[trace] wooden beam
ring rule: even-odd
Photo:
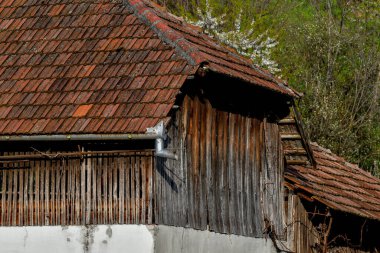
[[[278,124],[282,124],[280,125],[285,124],[293,124],[297,122],[293,119],[295,118],[284,118],[285,119],[281,119],[279,122],[278,120]]]
[[[281,139],[290,140],[296,140],[294,139],[298,140],[297,139],[301,140],[302,138],[300,135],[296,134],[281,134]]]
[[[297,148],[293,149],[285,149],[284,152],[285,155],[306,155],[307,153],[305,149],[301,148]]]

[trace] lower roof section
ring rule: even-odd
[[[309,200],[316,200],[333,209],[357,215],[362,217],[376,220],[380,220],[380,180],[369,173],[360,168],[356,165],[349,163],[342,158],[313,142],[311,146],[316,163],[316,167],[299,165],[292,165],[288,166],[285,175],[288,187],[294,190],[305,193],[306,196],[310,196]]]

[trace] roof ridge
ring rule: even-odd
[[[147,5],[145,0],[126,0],[125,2],[127,6],[136,16],[153,30],[162,40],[175,48],[185,60],[187,60],[190,65],[196,66],[201,64],[204,60],[200,56],[199,49],[195,47],[183,36],[168,25],[167,25],[165,20],[158,16],[155,12],[155,8]]]

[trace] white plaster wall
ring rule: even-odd
[[[188,228],[180,228],[160,225],[155,228],[155,253],[230,253],[275,253],[277,252],[271,240],[262,238],[255,238],[232,235],[220,234],[208,231],[201,231]]]
[[[100,225],[96,226],[71,226],[67,227],[59,226],[29,227],[0,227],[0,252],[3,253],[64,253],[130,253],[153,253],[154,245],[152,232],[151,231],[152,227],[140,225]]]
[[[26,227],[0,227],[0,253],[130,253],[233,253],[275,253],[276,251],[271,240],[264,239],[214,233],[209,231],[201,231],[188,228],[180,228],[168,226],[122,225],[99,225],[95,226],[70,226],[66,227],[62,226]]]

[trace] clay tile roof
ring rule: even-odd
[[[311,196],[311,198],[320,202],[333,209],[357,215],[363,217],[373,219],[380,220],[380,180],[369,173],[361,169],[356,165],[347,162],[342,158],[314,143],[311,145],[316,163],[316,168],[306,166],[296,165],[288,166],[287,170],[285,174],[285,178],[292,188],[305,192]]]
[[[183,84],[189,75],[194,75],[200,66],[206,62],[211,70],[224,75],[228,75],[288,96],[298,96],[295,92],[280,80],[255,66],[248,60],[228,48],[217,43],[188,24],[147,1],[135,0],[107,0],[99,1],[79,0],[69,2],[65,0],[47,1],[23,0],[5,0],[0,3],[0,135],[10,135],[84,133],[141,133],[161,120],[167,120],[168,114]]]

